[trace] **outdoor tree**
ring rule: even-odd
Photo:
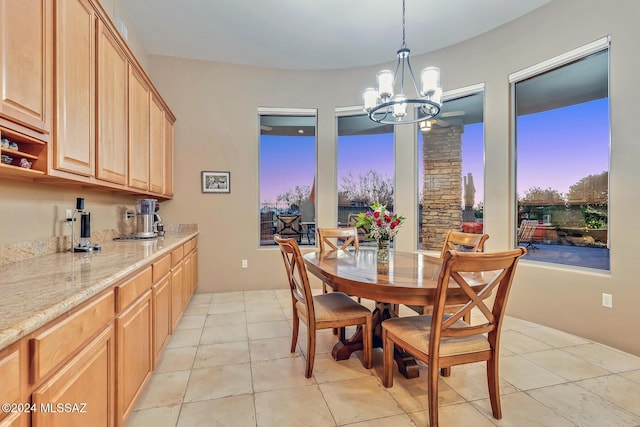
[[[359,174],[357,178],[353,176],[351,172],[342,177],[339,187],[339,191],[348,199],[352,201],[362,201],[369,205],[373,204],[373,202],[378,201],[382,204],[392,206],[393,204],[393,196],[394,192],[392,179],[374,170],[369,171]]]
[[[294,203],[298,205],[304,200],[308,198],[311,192],[311,186],[307,185],[301,186],[295,186],[294,188],[290,188],[279,194],[276,197],[277,202]]]
[[[608,202],[608,172],[606,171],[595,175],[590,175],[581,179],[575,184],[570,187],[567,199],[569,203],[605,204]]]
[[[564,204],[564,199],[561,193],[554,189],[550,188],[543,189],[539,187],[531,187],[526,191],[524,196],[520,199],[520,203],[527,204],[542,204],[546,205],[559,204]]]

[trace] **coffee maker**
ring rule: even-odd
[[[164,233],[163,228],[162,221],[160,217],[157,213],[159,206],[157,199],[136,199],[135,204],[135,213],[136,223],[133,238],[152,238]]]

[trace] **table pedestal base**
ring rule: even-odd
[[[376,307],[372,313],[373,341],[373,348],[383,347],[382,337],[382,329],[381,325],[382,321],[392,317],[397,317],[396,307],[392,304],[381,302],[376,302]],[[359,325],[356,331],[349,339],[343,337],[335,344],[332,350],[332,356],[336,361],[349,359],[350,355],[355,351],[362,350],[363,346],[362,333],[362,329]],[[409,379],[419,377],[419,370],[415,359],[409,354],[403,351],[396,346],[394,358],[402,375]]]

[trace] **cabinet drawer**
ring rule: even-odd
[[[157,283],[161,279],[170,272],[171,266],[171,255],[166,255],[158,261],[152,264],[153,272],[153,283]]]
[[[116,286],[115,290],[116,302],[116,312],[120,313],[140,296],[151,288],[152,280],[152,267],[149,266],[135,275],[135,276]]]
[[[10,403],[17,402],[20,397],[20,365],[19,348],[4,357],[0,358],[0,378],[2,381],[3,385],[0,389],[0,403]],[[2,418],[2,414],[0,412],[0,418]]]
[[[191,239],[183,245],[184,253],[184,254],[188,254],[189,253],[195,248],[195,243],[196,245],[195,239]]]
[[[183,249],[184,245],[183,245],[172,251],[171,255],[172,259],[172,267],[174,267],[183,259],[184,253]]]
[[[30,356],[30,379],[33,384],[49,374],[51,370],[78,350],[80,346],[103,329],[106,324],[113,320],[114,312],[114,292],[108,292],[65,319],[29,340]]]

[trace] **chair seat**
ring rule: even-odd
[[[330,293],[313,296],[316,322],[329,322],[339,320],[345,320],[351,318],[355,319],[372,314],[369,309],[361,305],[342,292],[333,292]],[[305,316],[305,307],[303,303],[297,301],[296,308],[300,315]]]
[[[429,343],[432,315],[417,316],[401,317],[388,319],[383,322],[383,328],[403,341],[409,342],[417,349],[425,354],[429,354]],[[490,345],[485,335],[475,335],[467,337],[442,337],[440,343],[440,356],[451,356],[461,354],[478,352],[490,350]],[[453,324],[452,328],[465,328],[470,326],[462,320],[458,320]]]

